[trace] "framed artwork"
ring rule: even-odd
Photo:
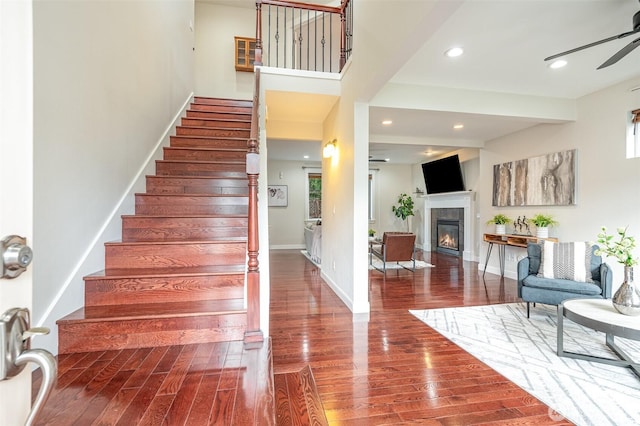
[[[268,185],[268,207],[286,207],[288,204],[288,185]]]
[[[576,205],[576,151],[575,149],[494,165],[493,170],[493,206],[553,206]]]

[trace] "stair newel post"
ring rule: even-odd
[[[248,141],[246,161],[249,194],[248,207],[248,234],[247,249],[248,253],[247,276],[247,327],[244,340],[245,343],[255,343],[264,341],[263,333],[260,328],[260,279],[258,255],[259,251],[258,208],[258,181],[260,166],[258,135],[258,121],[260,68],[255,72],[255,84],[250,137]]]
[[[254,60],[254,65],[262,65],[262,31],[261,27],[262,19],[262,0],[256,0],[256,42]]]

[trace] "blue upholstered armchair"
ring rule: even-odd
[[[541,264],[541,258],[544,247],[540,244],[527,244],[527,257],[519,261],[517,270],[518,280],[518,296],[527,303],[527,317],[529,317],[530,303],[539,303],[553,305],[557,305],[567,299],[574,298],[611,298],[612,286],[612,272],[609,266],[602,262],[602,258],[593,254],[598,246],[592,246],[590,268],[593,282],[583,282],[566,279],[546,278],[538,275]]]

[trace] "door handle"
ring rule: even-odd
[[[10,235],[1,240],[0,241],[0,260],[2,264],[2,275],[0,278],[15,278],[25,271],[27,267],[31,262],[33,258],[33,254],[31,249],[27,244],[26,238],[15,235]]]
[[[25,422],[25,426],[31,426],[36,416],[43,406],[55,384],[57,377],[57,367],[56,360],[50,352],[42,349],[30,349],[30,338],[35,335],[48,334],[49,329],[43,327],[30,329],[29,311],[25,308],[12,308],[5,312],[0,319],[0,380],[7,380],[20,374],[28,363],[32,362],[40,366],[42,374],[42,383],[31,410]]]

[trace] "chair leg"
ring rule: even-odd
[[[527,318],[530,318],[530,304],[531,303],[527,302]]]

